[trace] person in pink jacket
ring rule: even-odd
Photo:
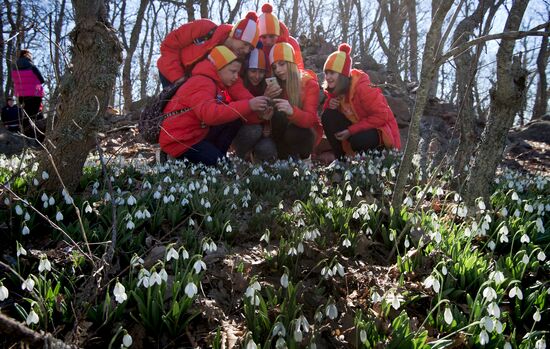
[[[45,81],[37,67],[33,64],[31,51],[27,50],[21,50],[18,59],[13,67],[11,74],[14,85],[14,90],[15,94],[18,98],[18,102],[24,111],[23,125],[25,133],[28,136],[43,140],[43,130],[39,130],[34,126],[34,122],[43,118],[43,114],[41,113],[42,101],[44,94],[43,84]]]
[[[338,50],[327,57],[324,67],[325,77],[325,93],[328,97],[324,105],[322,116],[322,122],[325,134],[337,158],[341,158],[346,154],[351,155],[356,152],[365,151],[371,149],[390,148],[400,149],[401,145],[400,136],[396,120],[380,88],[374,87],[366,73],[360,70],[352,69],[352,60],[350,56],[351,48],[348,44],[341,44]]]
[[[202,163],[208,165],[214,165],[223,158],[243,122],[260,122],[255,112],[260,112],[266,110],[268,101],[267,97],[262,96],[245,99],[233,99],[227,89],[237,82],[242,63],[232,51],[225,46],[216,46],[210,53],[206,59],[196,64],[192,71],[191,77],[182,85],[164,109],[164,113],[177,112],[175,116],[170,116],[162,122],[159,142],[162,150],[174,158],[186,159],[194,163]]]

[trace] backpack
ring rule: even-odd
[[[162,113],[167,104],[186,80],[183,81],[173,84],[167,87],[158,95],[153,98],[144,108],[141,112],[138,124],[138,130],[142,138],[148,143],[155,144],[159,142],[159,138],[161,127],[161,125],[166,118],[180,114],[190,110],[190,108],[188,108],[177,110],[167,113]]]

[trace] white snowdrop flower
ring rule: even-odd
[[[133,340],[131,336],[127,333],[123,336],[123,340],[122,340],[124,347],[128,348],[129,347],[133,344]]]
[[[29,276],[22,284],[21,289],[24,290],[28,290],[30,293],[33,289],[35,284],[35,281]]]
[[[437,244],[440,244],[442,240],[442,236],[440,232],[438,230],[434,235],[434,239]]]
[[[85,208],[84,211],[86,213],[91,213],[92,211],[92,207],[88,204],[90,203],[87,203]]]
[[[408,238],[406,238],[404,243],[404,247],[407,249],[410,247],[410,243]]]
[[[143,259],[138,256],[139,255],[133,254],[135,255],[131,258],[130,265],[134,268],[135,268],[139,266],[143,265],[144,261]]]
[[[494,328],[494,322],[492,318],[488,316],[486,316],[481,319],[481,325],[482,329],[484,327],[488,332],[492,332]]]
[[[29,221],[31,218],[28,212],[25,212],[24,216],[24,220],[26,221]]]
[[[195,226],[195,221],[191,218],[189,218],[188,225],[191,226]]]
[[[23,215],[23,210],[20,205],[16,205],[15,208],[15,213],[20,216]]]
[[[149,282],[150,286],[154,286],[156,284],[160,285],[162,284],[162,280],[159,274],[155,271],[153,271],[150,276],[149,278]]]
[[[342,245],[346,248],[350,247],[352,245],[349,239],[347,238],[343,241]]]
[[[450,308],[448,307],[446,307],[444,313],[444,321],[449,325],[451,325],[453,320],[453,316]]]
[[[505,345],[504,343],[503,349],[513,349],[510,343],[511,342],[505,342]]]
[[[289,283],[289,278],[285,271],[285,273],[281,276],[280,280],[280,284],[281,282],[282,287],[287,288]]]
[[[132,206],[136,204],[137,202],[136,198],[132,195],[130,195],[127,200],[127,202],[128,206]]]
[[[351,195],[348,193],[346,193],[345,200],[346,201],[350,202],[351,200]]]
[[[49,179],[49,174],[45,171],[43,171],[41,175],[42,179],[45,180]]]
[[[514,191],[512,194],[511,199],[514,201],[518,201],[520,200],[518,194]]]
[[[358,189],[355,194],[357,197],[362,197],[363,195],[362,191],[359,189]]]
[[[38,186],[39,185],[39,181],[35,178],[33,178],[33,184],[34,186]]]
[[[527,265],[529,262],[529,257],[527,253],[525,253],[522,258],[522,263]]]
[[[48,200],[49,205],[52,206],[55,204],[55,200],[53,196],[50,196]]]
[[[488,244],[489,249],[492,251],[494,251],[496,247],[496,246],[495,242],[491,240]]]
[[[113,293],[114,296],[117,303],[122,303],[127,300],[127,295],[125,292],[125,287],[119,282],[117,282],[114,288]]]
[[[41,196],[41,201],[43,202],[47,202],[49,198],[48,197],[46,194],[47,193],[43,193]]]
[[[51,264],[49,260],[45,257],[43,258],[41,258],[39,264],[38,269],[40,273],[44,271],[44,270],[49,271],[51,271]]]
[[[478,207],[482,212],[485,211],[486,207],[486,206],[483,200],[479,200],[478,203]]]
[[[516,297],[521,300],[523,299],[523,294],[520,288],[517,285],[510,289],[509,293],[509,297],[512,298]]]
[[[232,226],[229,224],[228,223],[225,229],[225,231],[229,233],[230,232],[232,232]]]
[[[133,230],[135,227],[135,225],[132,220],[129,220],[126,225],[126,228],[129,230]]]
[[[545,253],[541,250],[537,255],[537,259],[542,262],[546,259],[546,257]]]
[[[333,320],[338,316],[338,311],[336,306],[334,303],[330,303],[332,304],[327,305],[325,313],[326,316]]]
[[[520,240],[521,243],[526,243],[527,245],[530,241],[530,239],[528,235],[527,234],[523,234]]]
[[[483,291],[483,297],[489,302],[490,302],[497,298],[497,294],[495,290],[491,287],[486,287]]]
[[[173,247],[169,247],[171,248],[167,251],[166,258],[166,262],[168,262],[172,259],[177,260],[179,259],[179,254]]]
[[[287,254],[290,256],[296,256],[298,253],[296,248],[295,247],[291,247],[288,252]]]
[[[182,259],[185,260],[189,259],[189,255],[185,248],[182,247],[181,254]]]
[[[165,282],[167,282],[168,278],[168,275],[165,269],[166,268],[162,268],[159,273],[160,278]]]
[[[394,293],[390,291],[385,297],[386,301],[389,302],[394,309],[397,310],[399,309],[403,300],[403,298],[401,295],[397,295]]]
[[[172,183],[172,181],[170,177],[169,176],[165,176],[167,177],[164,177],[163,182],[166,183]]]
[[[428,289],[431,288],[433,288],[434,292],[439,293],[440,287],[440,283],[438,279],[431,275],[427,277],[423,283],[424,287]]]
[[[514,212],[514,216],[517,218],[519,218],[521,215],[521,213],[517,208]]]
[[[27,325],[36,324],[39,322],[39,318],[33,308],[28,315],[26,319],[26,323]]]
[[[104,200],[108,202],[109,200],[110,202],[112,198],[111,197],[110,193],[106,192],[104,195]]]
[[[62,213],[60,212],[62,211],[58,211],[56,215],[56,221],[58,221],[58,222],[63,220],[64,218]]]
[[[507,217],[508,215],[508,211],[506,207],[504,207],[500,210],[500,214],[504,217]]]
[[[161,194],[159,191],[155,191],[154,195],[153,193],[153,198],[157,200],[161,198],[162,195]]]
[[[257,345],[256,344],[253,339],[250,339],[247,344],[246,347],[246,349],[258,349]]]
[[[541,234],[545,232],[545,230],[542,219],[539,216],[535,222],[539,233],[541,233]]]
[[[533,315],[533,320],[536,322],[540,322],[541,318],[541,315],[538,309],[537,309]]]
[[[18,242],[17,247],[17,251],[16,253],[18,258],[21,255],[27,255],[27,252]]]
[[[22,229],[22,235],[28,235],[30,232],[29,227],[28,229],[27,225],[24,225]]]
[[[9,297],[9,291],[4,285],[0,285],[0,301],[3,301]]]
[[[460,205],[457,210],[457,215],[462,218],[466,217],[468,211],[466,206],[462,205]]]
[[[533,206],[530,204],[526,203],[524,207],[524,210],[527,212],[532,213],[534,210]]]
[[[546,343],[544,338],[540,338],[542,339],[537,340],[535,344],[535,349],[546,349]]]
[[[342,277],[344,277],[345,273],[344,267],[339,263],[337,263],[333,269],[333,274],[335,274],[334,269],[335,268],[337,273]]]
[[[447,275],[448,273],[448,272],[447,268],[444,264],[441,270],[441,271],[443,275]]]
[[[43,208],[45,209],[49,207],[48,201],[47,200],[43,202]]]
[[[302,242],[299,242],[297,246],[297,252],[301,254],[302,253],[304,252],[304,246]]]
[[[299,328],[295,329],[295,330],[293,334],[294,340],[299,343],[302,342],[303,337],[303,333],[302,332]]]
[[[194,282],[189,282],[186,286],[184,290],[186,295],[190,298],[192,298],[198,293],[198,289]]]
[[[480,334],[479,338],[480,342],[480,344],[484,346],[485,345],[489,342],[489,336],[487,332],[488,331],[483,330]]]
[[[501,334],[503,331],[503,325],[499,320],[495,320],[495,323],[494,328],[495,326],[495,331],[499,334]]]
[[[491,278],[495,281],[497,285],[501,284],[505,279],[505,278],[504,274],[500,271],[495,271],[491,273]]]
[[[198,260],[194,263],[193,267],[195,271],[196,274],[198,274],[203,270],[207,270],[206,265],[203,260]]]
[[[139,286],[143,286],[144,288],[148,288],[149,286],[149,275],[144,275],[143,277],[139,278],[137,285],[139,288]]]
[[[488,313],[496,318],[499,318],[500,316],[500,309],[497,304],[496,302],[491,302],[487,307],[487,309]]]

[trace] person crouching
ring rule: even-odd
[[[162,150],[172,157],[179,159],[186,159],[193,163],[202,163],[206,165],[215,165],[220,159],[224,158],[228,149],[244,120],[259,122],[255,113],[264,111],[268,104],[268,98],[262,96],[240,100],[233,100],[226,89],[238,81],[242,63],[232,51],[225,46],[216,46],[210,53],[207,58],[197,64],[192,71],[191,78],[181,86],[172,99],[165,107],[164,114],[180,110],[187,110],[163,120],[159,141]]]

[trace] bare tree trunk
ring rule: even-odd
[[[535,102],[532,116],[532,120],[540,119],[545,113],[546,115],[548,100],[548,94],[547,92],[548,86],[547,82],[546,69],[548,65],[549,49],[549,43],[548,36],[543,36],[539,53],[537,59],[537,67],[539,78],[537,86]],[[550,32],[550,25],[546,25],[545,32]]]
[[[242,0],[237,0],[237,1],[234,7],[230,12],[229,19],[228,17],[227,23],[234,23],[236,19],[236,17],[240,10],[242,6]]]
[[[399,170],[398,177],[396,182],[392,199],[392,207],[397,210],[401,206],[404,189],[410,172],[411,174],[412,159],[418,148],[420,133],[420,121],[426,104],[428,99],[428,94],[430,87],[439,65],[435,64],[436,60],[437,47],[441,36],[441,29],[446,15],[452,5],[452,1],[443,1],[437,10],[434,16],[427,35],[423,58],[419,85],[416,95],[416,101],[413,114],[411,120],[407,141],[402,161]]]
[[[429,94],[429,98],[431,98],[436,97],[438,88],[439,72],[439,68],[435,73],[430,89]],[[446,0],[432,0],[431,6],[432,8],[432,22],[434,18],[437,10],[440,6]],[[436,42],[436,46],[440,44],[439,43],[441,38],[441,30],[437,33],[437,38],[435,38]]]
[[[208,0],[200,0],[200,10],[201,18],[209,18],[209,13]]]
[[[61,104],[58,123],[52,132],[47,134],[46,148],[48,153],[44,153],[39,162],[40,171],[46,171],[51,175],[44,185],[47,190],[58,190],[62,187],[61,180],[70,192],[75,190],[79,183],[84,163],[89,152],[96,144],[96,133],[100,126],[107,107],[121,61],[122,48],[115,30],[108,24],[103,0],[72,0],[75,17],[75,26],[70,35],[72,43],[72,70],[66,74],[61,87]],[[57,170],[60,179],[56,174]]]
[[[129,44],[125,47],[126,51],[126,55],[124,62],[122,76],[123,82],[122,86],[124,102],[124,110],[126,114],[131,111],[131,106],[133,101],[132,92],[132,83],[131,74],[133,57],[138,44],[140,34],[145,11],[149,4],[149,0],[141,0],[137,13],[136,19],[130,37]]]
[[[483,133],[481,142],[467,180],[464,198],[469,205],[473,204],[475,198],[480,197],[488,199],[493,185],[496,169],[502,157],[508,131],[513,124],[515,117],[526,94],[527,71],[521,67],[521,62],[513,54],[515,41],[503,39],[497,54],[497,76],[496,85],[491,91],[491,104],[489,117]],[[518,30],[529,0],[516,0],[512,6],[504,28],[505,32]]]
[[[474,81],[477,70],[480,50],[478,48],[476,56],[472,55],[472,50],[468,50],[454,58],[456,69],[455,75],[459,124],[460,130],[460,139],[454,163],[454,173],[456,174],[453,186],[457,189],[465,179],[460,173],[466,173],[463,169],[468,163],[473,153],[477,140],[475,129],[475,119],[472,84]],[[463,19],[457,26],[453,35],[453,47],[457,47],[469,41],[471,36],[476,28],[480,27],[487,10],[494,4],[494,0],[486,0],[478,3],[477,7],[471,15]],[[490,23],[493,19],[488,17],[487,22]]]
[[[352,4],[351,1],[345,0],[338,0],[339,16],[341,25],[341,42],[348,42],[349,36],[349,30],[351,15]]]
[[[187,18],[188,22],[195,20],[195,19],[194,0],[186,0],[185,5],[186,10],[187,14]]]
[[[361,0],[354,0],[353,2],[357,10],[357,23],[358,27],[359,43],[359,52],[361,53],[361,57],[367,54],[367,51],[365,47],[365,42],[364,31],[365,29],[363,19],[363,13],[362,9]]]
[[[299,7],[299,0],[293,0],[293,6],[291,19],[291,23],[289,31],[291,36],[296,36],[297,31],[298,27]]]
[[[409,75],[411,81],[418,81],[418,30],[417,26],[416,5],[416,0],[406,0],[407,12],[408,16],[409,28],[409,46],[410,50],[409,57]]]
[[[403,28],[407,16],[405,7],[401,0],[379,0],[381,12],[381,16],[379,24],[382,24],[382,20],[385,20],[388,29],[389,41],[388,45],[385,44],[381,30],[379,25],[374,28],[376,32],[381,46],[388,59],[387,68],[391,75],[393,83],[403,88],[403,81],[400,75],[400,70],[398,62],[401,51],[401,43]]]

